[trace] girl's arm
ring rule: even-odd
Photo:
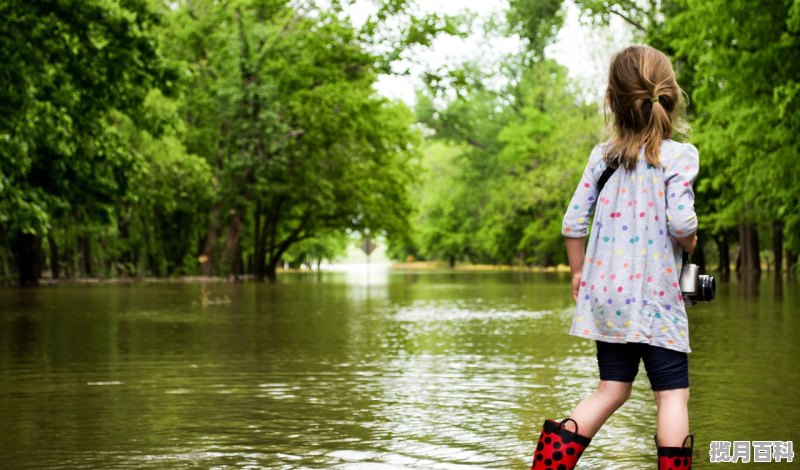
[[[666,202],[667,210],[667,222],[669,233],[680,245],[685,252],[690,253],[694,250],[697,240],[696,232],[698,224],[694,206],[694,194],[692,186],[699,171],[699,154],[696,148],[690,144],[684,144],[684,150],[677,155],[670,168],[666,169],[665,181],[667,194]]]
[[[568,257],[570,269],[572,274],[572,288],[573,298],[577,303],[578,290],[579,292],[585,254],[584,238],[565,238],[566,249]]]
[[[562,234],[565,238],[566,246],[572,278],[573,297],[576,301],[581,280],[585,251],[584,241],[587,234],[591,218],[594,212],[598,195],[597,184],[598,174],[594,171],[602,157],[602,148],[599,144],[592,150],[580,181],[575,191],[562,221]]]
[[[602,147],[599,145],[592,150],[580,181],[577,186],[562,220],[562,236],[569,238],[584,238],[588,233],[591,218],[594,212],[598,195],[597,186],[596,186],[599,175],[596,171],[599,162],[602,158]]]

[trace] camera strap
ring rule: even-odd
[[[608,166],[601,175],[597,183],[598,191],[598,195],[601,193],[604,187],[607,182],[617,169],[617,167]],[[690,260],[689,256],[686,252],[682,252],[682,264],[686,265],[690,264]]]
[[[608,180],[614,173],[617,169],[616,167],[608,166],[607,167],[600,177],[597,184],[598,190],[598,195],[603,189],[605,185]]]

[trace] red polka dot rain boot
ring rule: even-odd
[[[658,446],[657,436],[654,436],[656,443],[658,459],[658,470],[690,470],[692,467],[692,452],[694,439],[692,434],[686,436],[681,447],[662,447]],[[687,440],[690,444],[687,446]]]
[[[545,422],[535,452],[531,470],[573,470],[578,460],[591,441],[591,439],[578,434],[578,424],[568,417],[559,423],[548,418]],[[570,420],[575,426],[575,432],[568,431],[563,425]]]

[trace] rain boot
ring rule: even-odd
[[[591,439],[578,434],[578,424],[569,417],[559,423],[553,420],[547,419],[544,424],[535,452],[531,470],[543,470],[547,469],[556,470],[573,470],[578,460],[591,441]],[[575,432],[568,431],[563,425],[568,421],[572,421],[575,426]]]
[[[658,459],[658,470],[690,470],[692,467],[692,452],[694,439],[692,434],[688,434],[685,438],[681,447],[662,447],[658,446],[658,440],[656,435],[654,438],[656,443]],[[689,446],[687,447],[687,441],[689,441]]]

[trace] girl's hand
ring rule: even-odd
[[[581,273],[576,273],[578,274],[573,274],[572,281],[572,292],[574,301],[577,302],[579,289],[580,289],[581,279]]]
[[[687,254],[692,254],[697,245],[698,237],[696,232],[691,235],[683,238],[678,238],[677,240],[684,252],[689,253]]]

